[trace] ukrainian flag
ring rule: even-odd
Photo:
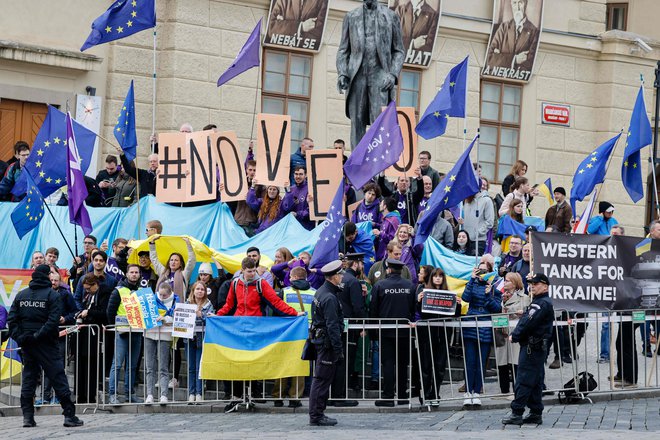
[[[646,238],[638,244],[637,244],[635,248],[636,256],[640,256],[644,253],[649,252],[651,251],[652,239],[650,238]]]
[[[13,339],[10,338],[2,344],[1,349],[3,354],[0,358],[0,379],[2,382],[11,380],[11,379],[19,377],[22,371],[22,361],[17,344]]]
[[[303,376],[309,375],[309,362],[300,359],[308,332],[308,320],[306,316],[290,317],[225,316],[207,318],[200,369],[200,378],[215,380],[259,380]]]
[[[551,206],[552,206],[556,203],[554,199],[554,195],[552,186],[551,182],[551,178],[548,178],[545,182],[537,187],[538,191],[547,199],[550,205]]]

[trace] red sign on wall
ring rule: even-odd
[[[542,123],[545,124],[559,125],[561,126],[570,127],[570,106],[558,104],[542,103]]]

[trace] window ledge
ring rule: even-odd
[[[4,40],[0,40],[0,59],[16,61],[84,71],[99,71],[102,63],[103,59],[94,55],[85,54],[72,51],[55,49],[39,46],[29,45],[13,41]]]

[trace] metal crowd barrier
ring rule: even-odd
[[[517,347],[505,340],[518,323],[515,315],[495,314],[457,318],[442,318],[412,322],[406,320],[350,319],[343,335],[345,361],[338,365],[338,374],[331,389],[330,404],[337,406],[372,405],[375,400],[379,406],[413,406],[417,401],[430,409],[444,401],[465,400],[466,376],[480,387],[478,398],[512,399],[517,373]],[[152,378],[155,384],[153,406],[161,405],[160,395],[168,396],[163,406],[175,404],[223,404],[251,408],[256,403],[272,402],[277,406],[299,407],[307,397],[313,373],[313,362],[308,377],[245,382],[203,380],[201,398],[190,399],[188,388],[194,377],[188,371],[185,339],[176,343],[161,341],[147,350],[143,331],[130,330],[123,336],[113,328],[89,325],[65,328],[69,333],[59,339],[73,396],[82,410],[106,410],[129,405],[144,405],[149,392],[144,383]],[[630,310],[605,313],[600,312],[576,313],[556,309],[553,337],[547,348],[548,356],[545,368],[545,392],[571,394],[578,399],[587,395],[628,393],[632,391],[660,391],[658,344],[651,344],[651,329],[656,332],[660,317],[658,310]],[[0,384],[0,402],[10,407],[19,406],[20,374],[11,379],[4,379]],[[44,406],[55,405],[43,377],[34,399]],[[579,388],[582,371],[593,375],[597,386],[588,392]],[[465,334],[479,335],[466,343]],[[146,354],[157,361],[163,361],[163,365],[154,365]],[[122,367],[112,369],[113,361]],[[6,338],[7,330],[0,332]],[[163,393],[166,380],[168,389]]]

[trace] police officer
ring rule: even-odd
[[[324,284],[316,291],[312,307],[312,326],[310,332],[317,351],[317,355],[314,374],[309,397],[309,407],[310,425],[317,426],[335,426],[338,420],[327,417],[324,413],[329,395],[329,389],[334,377],[337,363],[344,359],[342,340],[343,318],[341,306],[338,296],[341,290],[340,286],[343,276],[342,261],[336,260],[322,267],[321,271],[325,278]]]
[[[398,260],[387,259],[387,278],[376,283],[371,291],[370,317],[375,318],[394,318],[381,320],[383,325],[398,324],[398,328],[376,330],[370,335],[373,340],[380,338],[380,345],[384,384],[382,396],[384,400],[377,400],[374,405],[393,407],[395,392],[395,376],[397,380],[397,395],[399,404],[409,404],[407,388],[409,354],[410,346],[409,330],[405,325],[414,318],[415,306],[415,289],[411,281],[402,278],[401,274],[405,263]]]
[[[344,256],[344,264],[346,268],[342,282],[343,287],[340,291],[338,297],[340,301],[344,318],[355,319],[363,319],[367,317],[363,287],[357,278],[364,272],[364,253],[349,253]],[[359,383],[357,376],[353,371],[357,350],[357,345],[361,330],[348,330],[347,336],[342,337],[343,347],[343,353],[346,353],[347,359],[343,360],[337,365],[335,377],[332,384],[332,399],[343,399],[341,400],[330,400],[327,406],[346,407],[353,407],[358,405],[358,400],[346,400],[346,379],[347,373],[351,375],[351,388],[357,388]],[[345,368],[348,363],[348,370]]]
[[[71,399],[71,394],[64,368],[64,362],[58,348],[58,325],[62,306],[59,294],[53,290],[49,279],[50,269],[49,265],[38,265],[34,272],[28,288],[19,292],[12,304],[8,319],[10,337],[20,345],[22,358],[24,366],[20,399],[23,416],[23,427],[36,427],[33,399],[41,369],[48,378],[64,411],[64,427],[82,426],[83,422],[75,416],[75,406]]]
[[[532,302],[509,338],[511,342],[520,342],[520,351],[517,377],[514,389],[516,398],[511,402],[512,415],[502,420],[502,424],[512,424],[516,425],[529,424],[542,424],[542,413],[544,406],[542,402],[542,390],[545,372],[544,367],[548,344],[552,335],[554,312],[552,301],[548,296],[549,282],[547,276],[541,273],[535,273],[528,281],[533,298]],[[523,418],[525,407],[529,407],[530,411],[529,415]]]

